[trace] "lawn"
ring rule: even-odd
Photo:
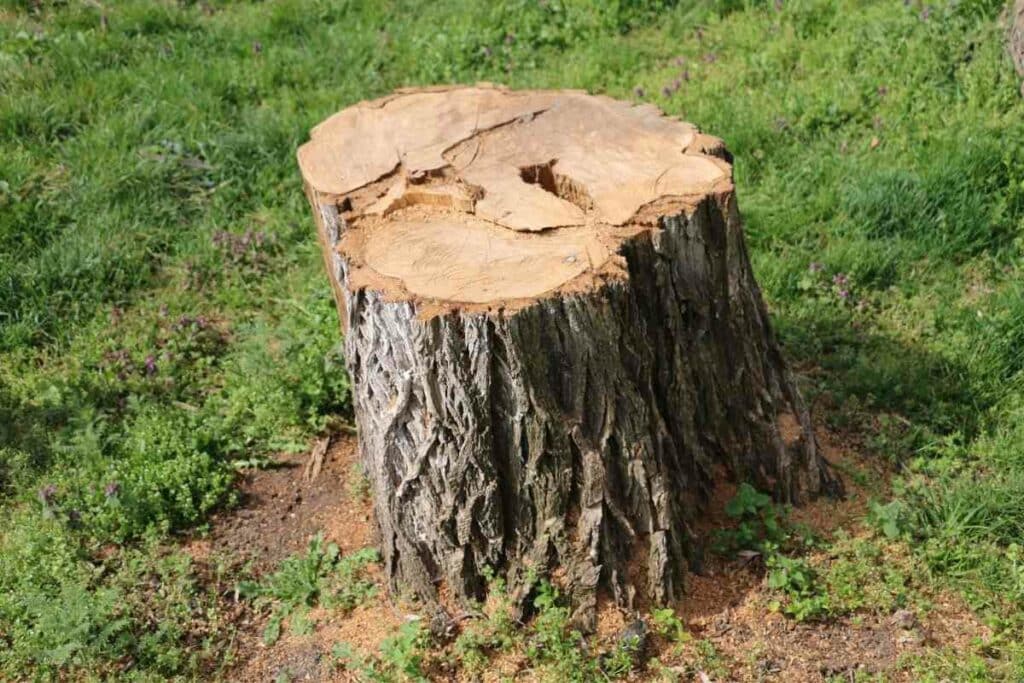
[[[905,663],[917,678],[1019,681],[1024,675],[1024,141],[1024,99],[1004,45],[1000,0],[719,2],[518,0],[505,3],[283,0],[261,2],[122,0],[107,2],[0,0],[0,679],[227,677],[235,654],[224,588],[250,579],[244,569],[197,567],[178,539],[203,533],[212,512],[234,506],[236,473],[270,465],[281,453],[306,451],[315,436],[338,430],[351,416],[338,323],[293,154],[312,125],[344,106],[409,84],[490,81],[517,87],[572,87],[652,103],[723,138],[734,155],[737,189],[755,269],[788,355],[822,425],[846,435],[895,474],[863,520],[869,546],[910,553],[895,579],[960,595],[993,634],[965,651]],[[850,570],[842,541],[823,541],[834,562],[816,567],[809,586],[774,582],[790,619],[820,620],[889,607],[836,595],[837,572]],[[547,606],[532,629],[549,636],[559,608]],[[807,564],[801,552],[786,545],[771,561]],[[864,559],[859,571],[883,571]]]

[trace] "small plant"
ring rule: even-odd
[[[385,640],[380,647],[381,657],[385,670],[397,673],[402,680],[423,681],[427,680],[423,672],[424,650],[429,643],[428,633],[417,620],[403,624],[398,633]]]
[[[518,625],[513,614],[512,603],[507,591],[504,579],[495,576],[491,568],[486,568],[483,573],[488,582],[488,599],[483,608],[483,618],[471,621],[464,628],[453,645],[453,652],[460,664],[469,672],[480,672],[485,668],[491,654],[511,649],[518,641]]]
[[[651,614],[651,619],[655,632],[660,636],[673,643],[683,643],[690,639],[690,634],[686,629],[682,621],[671,608],[662,608],[660,609],[654,609]]]
[[[353,609],[373,597],[376,592],[376,585],[364,576],[366,567],[379,561],[379,556],[376,550],[372,548],[364,548],[342,558],[337,567],[334,589],[325,602],[327,606],[339,608],[346,611]]]
[[[730,518],[738,522],[736,528],[720,530],[715,534],[714,545],[717,552],[730,555],[742,550],[760,550],[765,542],[780,544],[789,537],[785,527],[783,515],[768,495],[758,491],[748,483],[742,483],[734,496],[726,505],[725,512]]]
[[[235,233],[223,230],[217,231],[212,235],[212,243],[220,252],[225,262],[237,268],[256,274],[263,273],[268,267],[279,249],[274,236],[261,231],[255,231],[250,229],[242,233]]]
[[[351,466],[347,480],[347,493],[352,500],[359,501],[366,501],[370,496],[370,482],[361,463],[356,462]]]
[[[887,542],[877,538],[839,536],[829,550],[832,558],[827,569],[822,573],[822,579],[828,588],[831,614],[846,614],[865,609],[886,615],[906,606],[914,599],[915,568],[903,544]]]
[[[254,582],[243,582],[238,585],[238,594],[274,606],[263,636],[265,644],[273,644],[279,639],[284,621],[288,620],[290,629],[297,634],[308,633],[313,628],[307,617],[308,608],[321,603],[347,610],[351,609],[371,596],[375,589],[374,585],[363,577],[363,571],[367,565],[377,560],[376,550],[364,549],[342,560],[339,547],[333,543],[324,543],[323,534],[318,534],[310,543],[306,554],[285,559],[279,570],[262,583]],[[333,583],[336,590],[331,594],[326,593]]]
[[[836,302],[842,304],[855,304],[856,300],[851,293],[854,289],[851,276],[846,273],[840,272],[830,273],[824,264],[817,262],[811,262],[804,276],[800,278],[797,284],[798,289],[806,296],[822,302]]]
[[[887,538],[892,540],[901,536],[903,532],[904,514],[902,503],[898,500],[883,504],[873,501],[869,504],[868,521],[876,527]]]
[[[773,602],[771,606],[773,610],[780,610],[800,622],[825,616],[829,611],[829,599],[821,590],[816,572],[804,558],[790,558],[778,553],[776,547],[768,546],[766,556],[766,565],[768,569],[767,586],[783,595],[785,600]]]
[[[637,664],[640,656],[640,636],[634,636],[630,638],[625,638],[616,643],[615,647],[601,658],[601,671],[610,679],[615,680],[627,677]]]
[[[413,682],[417,683],[428,680],[424,670],[425,653],[430,643],[429,634],[418,621],[410,621],[402,625],[397,632],[381,643],[378,654],[370,657],[364,657],[355,652],[347,643],[337,643],[331,652],[339,666],[354,673],[362,680],[376,683]]]
[[[697,657],[695,663],[698,671],[708,674],[715,680],[726,679],[729,673],[720,653],[718,651],[713,642],[707,639],[702,639],[696,642],[696,653]]]
[[[647,669],[653,676],[653,680],[661,681],[665,683],[678,683],[680,680],[680,675],[677,670],[667,666],[661,662],[658,658],[653,658],[647,662]]]
[[[538,584],[538,592],[534,602],[537,613],[533,622],[533,633],[527,644],[527,658],[536,665],[543,668],[552,680],[571,681],[582,683],[599,679],[602,673],[594,658],[587,655],[585,642],[581,632],[570,627],[569,608],[564,605],[559,591],[545,579]]]

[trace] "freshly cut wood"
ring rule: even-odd
[[[688,560],[696,560],[695,530],[716,479],[748,480],[790,503],[839,489],[817,447],[808,412],[784,363],[749,263],[733,188],[730,160],[720,141],[655,109],[573,91],[514,91],[484,86],[409,90],[343,110],[316,127],[298,155],[342,319],[363,461],[371,482],[384,565],[393,587],[433,602],[483,597],[486,567],[505,574],[513,596],[523,602],[537,573],[555,576],[572,598],[579,623],[592,624],[599,591],[628,607],[641,600],[667,603],[682,593]]]

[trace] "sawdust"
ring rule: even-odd
[[[865,614],[812,623],[798,623],[770,609],[772,595],[764,583],[764,566],[757,560],[727,560],[708,553],[701,574],[688,573],[685,595],[675,609],[694,640],[680,647],[651,634],[647,651],[682,680],[700,680],[699,672],[712,681],[783,681],[795,683],[880,674],[893,681],[913,680],[899,665],[904,659],[939,647],[959,651],[992,634],[959,598],[944,594],[929,596],[930,610],[915,616],[914,628],[906,629],[890,614]],[[331,445],[317,481],[305,483],[300,475],[303,456],[285,458],[292,467],[251,473],[242,484],[246,508],[219,517],[209,538],[189,540],[183,547],[200,560],[228,552],[246,554],[260,572],[272,570],[282,558],[304,549],[311,534],[320,529],[346,553],[373,543],[370,504],[365,500],[350,500],[348,481],[356,455],[355,438],[342,436]],[[355,675],[337,666],[331,650],[342,642],[363,656],[371,654],[406,621],[417,616],[408,605],[394,605],[382,587],[376,597],[345,615],[318,607],[310,612],[314,632],[299,636],[286,633],[273,647],[263,646],[260,636],[267,617],[250,614],[238,620],[237,663],[227,676],[234,681],[270,681],[285,673],[291,680],[356,681]],[[845,500],[821,499],[791,511],[790,517],[828,538],[840,530],[858,534],[868,499],[887,476],[875,462],[865,457],[840,436],[819,429],[817,439],[827,458],[842,471],[868,471],[875,486],[869,491],[847,476]],[[436,667],[430,673],[430,681],[538,681],[537,675],[521,650],[496,654],[480,678]],[[620,610],[608,596],[598,596],[597,626],[590,646],[605,650],[613,646],[636,615]],[[707,538],[713,530],[731,523],[723,508],[737,488],[722,477],[712,494],[710,508],[696,531]],[[717,654],[716,669],[710,667],[695,643],[707,641]],[[657,680],[653,671],[638,671],[629,680]],[[378,566],[371,576],[382,586],[384,578]],[[909,557],[884,557],[885,562],[910,562]]]
[[[686,595],[677,607],[677,613],[695,639],[708,641],[719,655],[718,665],[726,670],[725,675],[704,672],[712,681],[822,681],[832,679],[853,680],[858,676],[881,674],[894,681],[913,680],[899,665],[908,656],[925,654],[930,648],[964,648],[975,638],[992,636],[990,632],[960,599],[947,594],[929,596],[932,607],[912,629],[905,629],[889,615],[860,614],[822,622],[798,623],[770,609],[773,596],[764,583],[764,568],[759,558],[732,560],[709,557],[702,575],[689,574]],[[870,491],[849,476],[843,478],[847,494],[843,500],[819,499],[790,512],[790,520],[805,525],[826,539],[841,529],[849,533],[864,533],[861,526],[869,498],[884,489],[888,476],[874,461],[858,453],[838,435],[819,428],[816,436],[826,458],[841,471],[872,470],[875,487]],[[701,657],[693,643],[677,651],[661,642],[658,654],[663,663],[681,673],[700,668]],[[708,531],[729,522],[722,508],[735,492],[735,486],[721,480],[712,497],[712,507],[701,528]],[[908,558],[882,558],[884,562],[907,562]]]
[[[313,535],[322,531],[326,541],[338,544],[343,555],[374,544],[371,501],[352,494],[351,478],[356,475],[357,443],[354,436],[340,434],[331,441],[317,476],[309,480],[302,476],[307,454],[282,455],[278,468],[248,472],[239,485],[243,507],[215,517],[208,538],[191,540],[183,547],[196,558],[206,558],[214,554],[236,557],[248,563],[257,577],[274,571],[285,558],[304,551]],[[285,631],[279,641],[268,648],[261,640],[267,616],[250,613],[238,621],[236,665],[228,675],[231,681],[272,681],[284,673],[291,680],[357,680],[337,666],[331,651],[337,643],[346,643],[363,656],[370,654],[411,615],[390,601],[383,587],[384,578],[381,568],[375,564],[368,569],[369,577],[379,588],[375,597],[346,614],[320,608],[310,610],[309,617],[314,629],[310,635],[293,635]]]
[[[340,435],[331,442],[318,477],[307,482],[302,475],[308,454],[282,454],[272,469],[253,470],[244,474],[239,485],[240,508],[214,516],[207,544],[219,551],[227,552],[250,563],[257,573],[274,568],[285,558],[304,551],[317,532],[324,531],[326,539],[335,541],[344,553],[372,545],[372,510],[368,500],[350,500],[347,484],[357,460],[357,443],[354,436]]]

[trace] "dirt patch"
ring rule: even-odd
[[[372,511],[368,500],[362,498],[353,500],[349,490],[357,462],[357,442],[355,436],[339,435],[333,439],[325,454],[321,472],[310,482],[303,476],[309,454],[283,454],[272,469],[250,471],[244,474],[239,484],[240,507],[213,518],[211,535],[205,541],[213,549],[230,554],[249,562],[256,574],[275,568],[286,557],[304,551],[314,534],[323,531],[327,540],[336,542],[344,552],[372,545]]]
[[[707,552],[700,574],[687,575],[687,591],[676,610],[694,640],[678,647],[651,636],[649,652],[684,680],[738,681],[793,681],[853,680],[859,675],[883,674],[887,680],[912,680],[912,675],[899,670],[903,659],[941,648],[966,649],[973,637],[990,635],[961,601],[946,595],[929,596],[932,607],[927,613],[860,615],[816,623],[798,623],[770,609],[773,594],[765,586],[763,564],[758,557],[730,561]],[[320,474],[311,482],[304,478],[308,455],[285,456],[279,468],[249,473],[241,480],[242,508],[217,516],[210,536],[188,542],[184,547],[200,561],[219,554],[245,558],[257,576],[274,570],[285,557],[305,551],[311,537],[321,531],[345,553],[373,544],[372,513],[368,499],[353,494],[356,457],[355,437],[338,437],[327,449]],[[337,666],[331,650],[341,642],[363,656],[376,652],[383,640],[414,616],[414,607],[393,603],[385,593],[382,571],[375,566],[373,577],[380,588],[376,597],[346,615],[317,607],[309,613],[314,629],[307,635],[286,634],[272,647],[263,646],[261,635],[267,616],[248,612],[238,620],[236,664],[226,677],[235,681],[272,681],[283,675],[290,681],[357,681],[356,675]],[[789,518],[828,538],[840,529],[857,534],[870,496],[884,495],[888,474],[872,459],[862,456],[850,441],[819,429],[819,446],[844,480],[847,494],[843,500],[822,499],[791,511]],[[498,654],[480,679],[459,677],[432,667],[431,680],[538,681],[522,651]],[[632,618],[605,598],[600,601],[595,647],[612,646]],[[736,486],[723,480],[713,493],[711,508],[696,528],[708,538],[712,530],[731,524],[723,506],[736,493]],[[653,670],[634,674],[630,680],[659,680]]]
[[[322,532],[326,541],[338,544],[343,555],[374,544],[371,506],[368,497],[359,494],[356,437],[342,434],[332,439],[315,477],[310,479],[309,454],[281,455],[273,469],[248,471],[239,481],[240,508],[215,516],[209,536],[189,541],[185,547],[198,561],[217,554],[247,565],[257,578],[276,570],[285,558],[305,552],[312,537]],[[268,616],[249,612],[236,623],[239,630],[236,638],[235,667],[226,675],[232,681],[272,681],[283,675],[288,680],[357,680],[336,667],[332,653],[335,644],[346,643],[361,654],[369,654],[409,616],[387,599],[380,567],[373,566],[369,575],[379,587],[377,596],[345,615],[317,607],[309,612],[313,633],[299,636],[285,632],[274,646],[264,646],[261,635]]]
[[[858,676],[883,674],[887,681],[914,681],[913,673],[900,669],[907,657],[922,656],[939,647],[963,652],[973,637],[990,637],[990,631],[975,618],[961,601],[948,598],[919,620],[915,614],[909,624],[901,620],[902,610],[890,615],[858,615],[817,623],[798,623],[770,610],[769,597],[760,577],[744,571],[739,578],[732,576],[718,581],[711,579],[695,585],[700,591],[710,588],[722,601],[716,608],[708,600],[687,615],[686,623],[694,637],[712,644],[722,671],[708,676],[714,681],[787,681],[862,680]],[[663,649],[662,661],[681,670],[696,666],[700,668],[703,655],[691,643],[675,655]]]
[[[344,617],[323,608],[311,610],[309,617],[314,626],[313,632],[305,635],[286,634],[272,646],[264,646],[257,632],[247,633],[239,647],[245,658],[230,676],[230,680],[243,682],[272,681],[282,677],[290,681],[359,681],[356,675],[339,666],[333,650],[340,645],[350,647],[357,655],[364,656],[376,652],[383,641],[401,626],[406,617],[383,596],[379,595],[376,599],[359,606]]]
[[[714,661],[691,644],[675,650],[662,646],[658,657],[685,680],[695,669],[714,681],[790,681],[855,680],[857,676],[884,674],[887,680],[913,680],[912,674],[898,670],[905,659],[938,648],[966,648],[972,638],[992,635],[959,599],[947,595],[931,596],[932,608],[926,615],[858,615],[814,623],[798,623],[769,608],[773,596],[764,583],[764,568],[759,558],[732,560],[708,556],[702,575],[689,574],[686,595],[677,607],[677,612],[694,638],[712,644]],[[874,460],[863,456],[841,437],[818,429],[818,443],[845,483],[846,496],[842,501],[823,498],[791,511],[790,521],[806,525],[821,537],[830,538],[840,529],[850,533],[863,532],[862,523],[869,498],[885,493],[890,475]],[[712,496],[713,506],[701,529],[721,528],[730,522],[722,509],[737,487],[724,481]]]

